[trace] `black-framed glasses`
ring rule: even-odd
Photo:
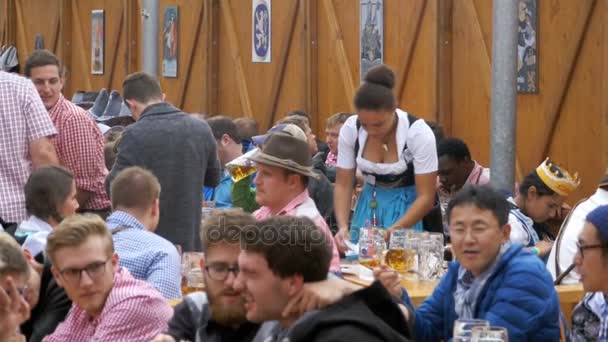
[[[212,264],[205,266],[205,269],[210,278],[217,281],[225,281],[229,274],[229,273],[233,273],[236,278],[240,271],[237,264],[231,267],[230,268],[227,264],[220,263],[216,264]]]
[[[58,271],[64,279],[68,282],[74,285],[79,284],[81,280],[82,272],[86,272],[88,276],[91,280],[95,281],[101,277],[105,272],[105,266],[111,257],[104,261],[100,261],[94,262],[88,265],[83,268],[69,268]]]
[[[590,249],[606,248],[604,247],[607,247],[601,244],[588,245],[584,245],[579,242],[577,242],[576,245],[578,249],[578,252],[581,256],[581,258],[584,258],[584,251]]]

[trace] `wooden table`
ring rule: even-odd
[[[581,284],[575,285],[561,285],[555,286],[560,301],[560,305],[569,325],[570,325],[572,312],[574,308],[580,301],[584,295],[584,291]],[[438,282],[422,281],[410,281],[402,280],[401,283],[403,287],[407,290],[411,300],[415,306],[419,306],[427,298],[433,293],[434,289]],[[353,275],[345,275],[344,279],[352,283],[363,286],[367,286],[371,283],[361,279]]]

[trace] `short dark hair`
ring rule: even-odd
[[[258,123],[255,119],[247,117],[241,117],[233,120],[236,125],[239,133],[239,136],[243,139],[251,140],[252,137],[259,134],[259,128]]]
[[[27,59],[25,64],[24,73],[27,78],[31,77],[31,72],[33,68],[46,66],[49,65],[53,65],[57,66],[60,77],[64,77],[64,70],[63,66],[57,56],[51,52],[47,50],[35,50]]]
[[[447,212],[448,224],[450,223],[452,210],[456,207],[471,205],[483,210],[488,210],[492,212],[498,221],[500,228],[508,223],[508,219],[510,208],[509,204],[503,194],[493,188],[489,185],[472,185],[468,184],[454,196],[448,205]]]
[[[534,170],[525,177],[519,186],[519,194],[526,196],[530,187],[534,186],[538,195],[541,196],[552,196],[557,193],[544,183],[535,170]]]
[[[231,118],[224,116],[215,116],[206,120],[211,129],[214,136],[216,140],[220,140],[224,134],[228,135],[235,143],[240,144],[242,139],[239,134],[238,129],[236,125]]]
[[[261,254],[267,262],[273,273],[282,278],[298,275],[302,276],[305,282],[314,282],[326,279],[332,257],[331,242],[327,237],[315,224],[311,219],[304,217],[276,216],[258,222],[255,226],[249,227],[243,231],[241,242],[241,248],[246,251]]]
[[[286,116],[289,117],[293,116],[306,118],[308,122],[310,124],[312,124],[312,117],[305,111],[300,109],[296,109],[289,112],[288,112]]]
[[[134,166],[120,171],[110,184],[110,189],[111,203],[114,211],[119,207],[142,210],[148,209],[160,195],[161,187],[159,181],[153,173],[140,167]]]
[[[162,100],[162,91],[158,79],[144,72],[137,72],[127,76],[123,82],[123,98],[126,100],[135,100],[141,103],[146,103],[155,100]]]
[[[277,122],[277,124],[292,124],[297,126],[298,127],[306,134],[307,131],[311,130],[311,129],[305,118],[301,116],[288,116],[284,118]]]
[[[58,211],[58,207],[63,204],[69,195],[71,190],[74,178],[72,173],[68,170],[59,166],[44,166],[33,171],[27,181],[24,187],[27,213],[44,220],[52,218],[59,222],[63,219]]]
[[[206,218],[201,227],[200,236],[203,252],[207,252],[210,247],[222,243],[239,245],[242,232],[248,227],[256,225],[256,221],[254,217],[240,209],[235,208],[216,212],[211,216]]]
[[[355,115],[354,113],[346,112],[338,112],[329,117],[326,122],[326,127],[328,128],[336,126],[339,124],[341,125],[345,123],[349,117]]]
[[[453,137],[447,138],[440,141],[437,148],[438,152],[437,153],[438,157],[446,156],[456,161],[463,161],[467,159],[471,160],[471,156],[468,147],[464,141],[458,138]]]
[[[370,69],[365,76],[364,82],[357,91],[354,98],[354,105],[357,110],[370,110],[374,111],[381,110],[391,110],[395,108],[396,104],[396,99],[393,93],[395,78],[394,72],[387,65],[379,65]]]

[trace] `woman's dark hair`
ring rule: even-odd
[[[392,110],[396,105],[396,100],[393,91],[395,80],[394,72],[387,65],[378,65],[369,70],[364,79],[365,82],[360,86],[355,95],[354,100],[354,105],[357,110]]]
[[[519,187],[519,193],[524,196],[526,196],[530,187],[534,186],[538,195],[541,196],[551,196],[557,193],[546,185],[538,175],[536,171],[532,171],[531,173],[527,175],[521,183]]]
[[[73,180],[73,174],[68,170],[58,166],[47,166],[36,169],[32,172],[26,183],[25,188],[26,210],[29,215],[33,215],[43,220],[47,220],[50,218],[60,221],[63,219],[58,212],[58,208],[66,199],[70,193]]]

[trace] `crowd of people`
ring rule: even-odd
[[[474,159],[466,143],[457,137],[445,137],[440,127],[397,107],[394,73],[384,64],[371,69],[352,100],[357,113],[339,112],[326,119],[326,141],[320,141],[311,130],[311,115],[294,109],[262,135],[255,119],[185,113],[166,101],[157,78],[139,71],[124,79],[122,93],[101,91],[90,109],[71,102],[62,93],[66,74],[60,60],[48,50],[38,50],[27,58],[24,77],[0,71],[0,162],[0,342],[11,341],[429,341],[450,340],[457,319],[483,319],[507,329],[511,341],[607,341],[608,328],[608,171],[593,195],[569,209],[565,202],[581,180],[548,158],[511,189],[494,189],[489,185],[490,171]],[[373,270],[375,281],[364,289],[341,278],[340,257],[359,241],[359,229],[366,227],[381,228],[387,241],[394,232],[404,230],[443,232],[454,257],[431,296],[415,308],[397,272],[384,265]],[[182,294],[181,252],[203,251],[200,265],[206,291]],[[554,284],[582,284],[586,294],[572,314],[571,330],[565,322]],[[255,165],[255,171],[238,178],[232,172],[234,165]],[[201,221],[202,203],[214,203],[216,211]],[[556,235],[547,223],[552,220],[564,220]],[[180,301],[173,309],[169,300]]]

